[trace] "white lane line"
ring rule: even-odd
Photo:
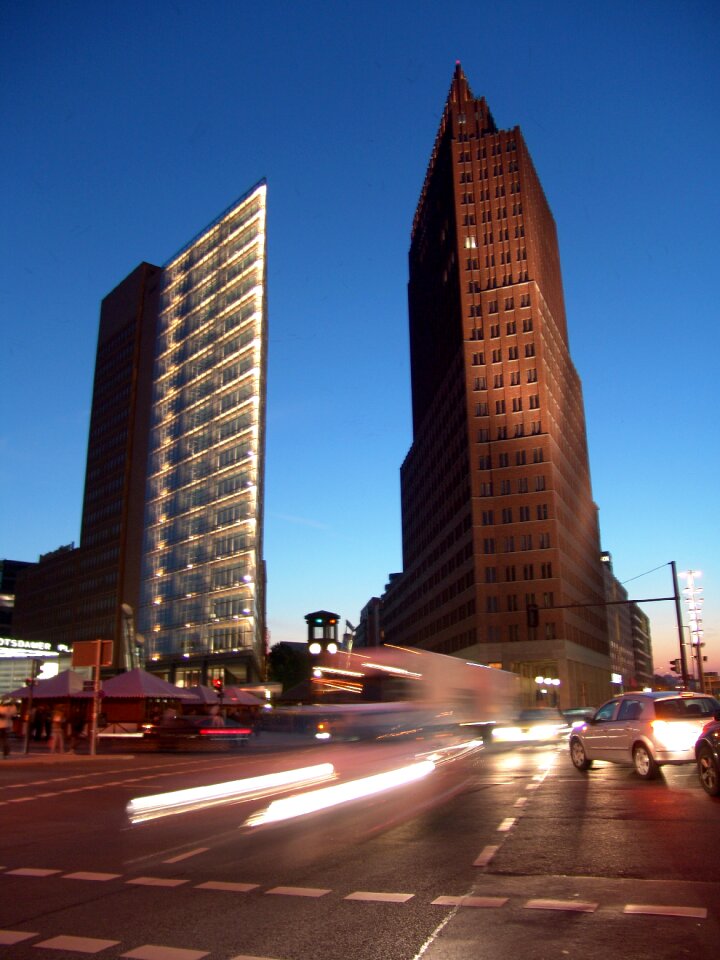
[[[499,848],[499,845],[486,845],[473,863],[474,866],[487,866],[495,855]]]
[[[408,901],[414,897],[414,894],[398,893],[388,893],[361,891],[357,891],[343,898],[347,900],[370,901],[403,903]]]
[[[514,806],[517,807],[523,807],[527,802],[528,798],[526,797],[520,797],[515,801]]]
[[[246,892],[258,888],[259,884],[217,881],[208,881],[195,885],[199,889],[206,889],[233,892]]]
[[[497,898],[491,897],[457,896],[441,896],[430,902],[435,905],[483,908],[495,908],[504,906],[508,901],[508,897],[501,897]]]
[[[528,791],[536,790],[539,785],[540,784],[534,783],[528,783],[525,789]]]
[[[195,849],[163,861],[161,862],[170,864],[182,861],[205,852],[210,848],[201,847]]]
[[[628,914],[640,914],[684,917],[698,919],[707,919],[707,908],[701,908],[676,906],[633,904],[629,904],[624,907],[623,913]]]
[[[68,873],[63,875],[62,879],[66,879],[83,880],[103,882],[120,878],[122,874],[85,871],[77,871],[79,872]]]
[[[19,931],[16,930],[0,929],[0,945],[12,945],[39,935],[37,932]]]
[[[543,899],[534,899],[528,901],[524,904],[524,908],[529,909],[537,909],[578,912],[595,912],[599,904],[595,903],[567,900]]]
[[[179,879],[155,877],[139,877],[124,881],[129,884],[140,885],[155,886],[176,887],[188,883],[188,879]]]
[[[174,948],[165,946],[147,944],[130,951],[119,955],[125,958],[131,958],[131,960],[202,960],[202,958],[209,956],[209,952],[178,948]]]
[[[516,818],[505,818],[497,828],[497,832],[508,832],[514,826],[516,822]]]
[[[253,955],[244,955],[237,955],[229,959],[232,960],[277,960],[277,958],[261,957]]]
[[[307,887],[283,886],[278,886],[266,891],[266,894],[272,894],[307,897],[321,897],[331,892],[331,890],[327,889]]]
[[[33,796],[26,797],[11,798],[6,801],[8,803],[21,803],[31,801],[36,798]],[[47,794],[47,796],[55,796],[59,794]]]
[[[71,951],[81,953],[94,954],[113,946],[119,945],[120,941],[64,935],[58,935],[47,940],[34,944],[33,947],[40,948]]]
[[[29,868],[18,868],[13,870],[7,871],[7,875],[25,876],[32,877],[45,877],[57,874],[62,871],[55,869]]]

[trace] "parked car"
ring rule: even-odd
[[[220,749],[245,745],[252,732],[250,726],[241,722],[219,716],[202,716],[188,715],[167,718],[152,724],[146,724],[143,729],[144,739],[155,742],[160,749],[189,749],[200,748],[211,745],[215,749]]]
[[[564,716],[558,709],[550,708],[533,708],[522,711],[513,724],[492,728],[492,742],[548,743],[557,741],[567,736],[570,728]]]
[[[695,745],[695,754],[700,782],[704,790],[711,796],[720,796],[720,710],[714,714],[713,720],[704,725],[702,732]]]
[[[696,762],[695,743],[704,726],[720,707],[716,698],[696,693],[668,691],[626,693],[608,701],[597,710],[592,719],[573,728],[570,737],[570,754],[572,762],[579,771],[587,770],[595,760],[632,764],[638,776],[644,779],[654,779],[662,765]]]

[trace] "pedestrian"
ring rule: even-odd
[[[12,701],[5,699],[0,704],[0,742],[2,749],[4,759],[8,758],[10,751],[10,738],[13,722],[17,712],[15,705]]]
[[[70,726],[71,739],[70,748],[70,753],[76,753],[85,729],[86,720],[84,711],[80,708],[76,708],[71,717]]]
[[[43,705],[39,705],[34,708],[32,722],[33,739],[36,741],[40,741],[45,737],[46,729],[47,710]]]
[[[53,710],[51,717],[51,732],[49,740],[49,749],[50,753],[58,752],[65,753],[65,729],[67,721],[64,709],[60,706],[56,706]]]

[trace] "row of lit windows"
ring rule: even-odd
[[[523,576],[518,576],[519,568],[514,565],[511,565],[504,568],[504,576],[505,582],[514,582],[520,579],[525,581],[534,580],[536,572],[536,565],[532,563],[523,564],[521,571]],[[551,562],[538,564],[539,579],[551,579],[553,575]],[[498,568],[494,566],[485,568],[485,583],[494,583],[498,582]],[[517,609],[516,602],[517,604],[517,595],[512,595],[507,598],[509,602],[508,607],[509,610]]]
[[[512,273],[503,274],[498,284],[498,277],[492,277],[488,278],[484,286],[479,280],[470,280],[467,284],[467,293],[472,294],[496,289],[499,286],[510,286],[516,283],[528,282],[529,274],[527,270],[517,272],[514,280]]]
[[[536,539],[537,547],[534,546],[533,534],[523,534],[516,537],[514,534],[506,536],[502,539],[502,553],[510,553],[518,551],[525,551],[537,549],[549,549],[551,545],[550,533],[546,532],[541,532]],[[488,555],[496,554],[496,539],[492,537],[483,538],[483,552]],[[487,516],[488,510],[483,512],[483,517]],[[483,523],[487,522],[483,519]]]
[[[476,214],[472,213],[467,213],[463,215],[463,226],[471,226],[476,225]],[[490,223],[493,219],[491,209],[483,209],[480,216],[480,223]],[[507,219],[507,206],[496,207],[495,219],[499,220],[503,220]],[[521,215],[523,211],[521,202],[515,202],[512,206],[511,211],[513,216]]]
[[[500,441],[515,438],[520,438],[526,435],[526,425],[521,422],[514,425],[512,429],[512,438],[507,425],[502,424],[496,427],[495,435],[495,439]],[[483,443],[491,442],[491,433],[489,428],[478,428],[477,437],[478,442]],[[534,436],[542,434],[542,421],[532,421],[529,426],[529,434]]]

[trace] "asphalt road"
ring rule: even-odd
[[[248,818],[265,810],[278,795],[257,795],[132,824],[125,808],[132,799],[333,762],[340,783],[413,763],[405,745],[316,747],[269,751],[266,746],[238,754],[149,754],[8,761],[0,766],[0,958],[128,957],[137,960],[420,960],[516,960],[639,958],[669,960],[712,953],[720,946],[720,803],[703,794],[693,767],[667,768],[659,781],[644,784],[629,769],[599,764],[585,775],[573,770],[564,747],[482,750],[454,764],[440,764],[426,779],[378,795],[275,824],[249,826]]]

